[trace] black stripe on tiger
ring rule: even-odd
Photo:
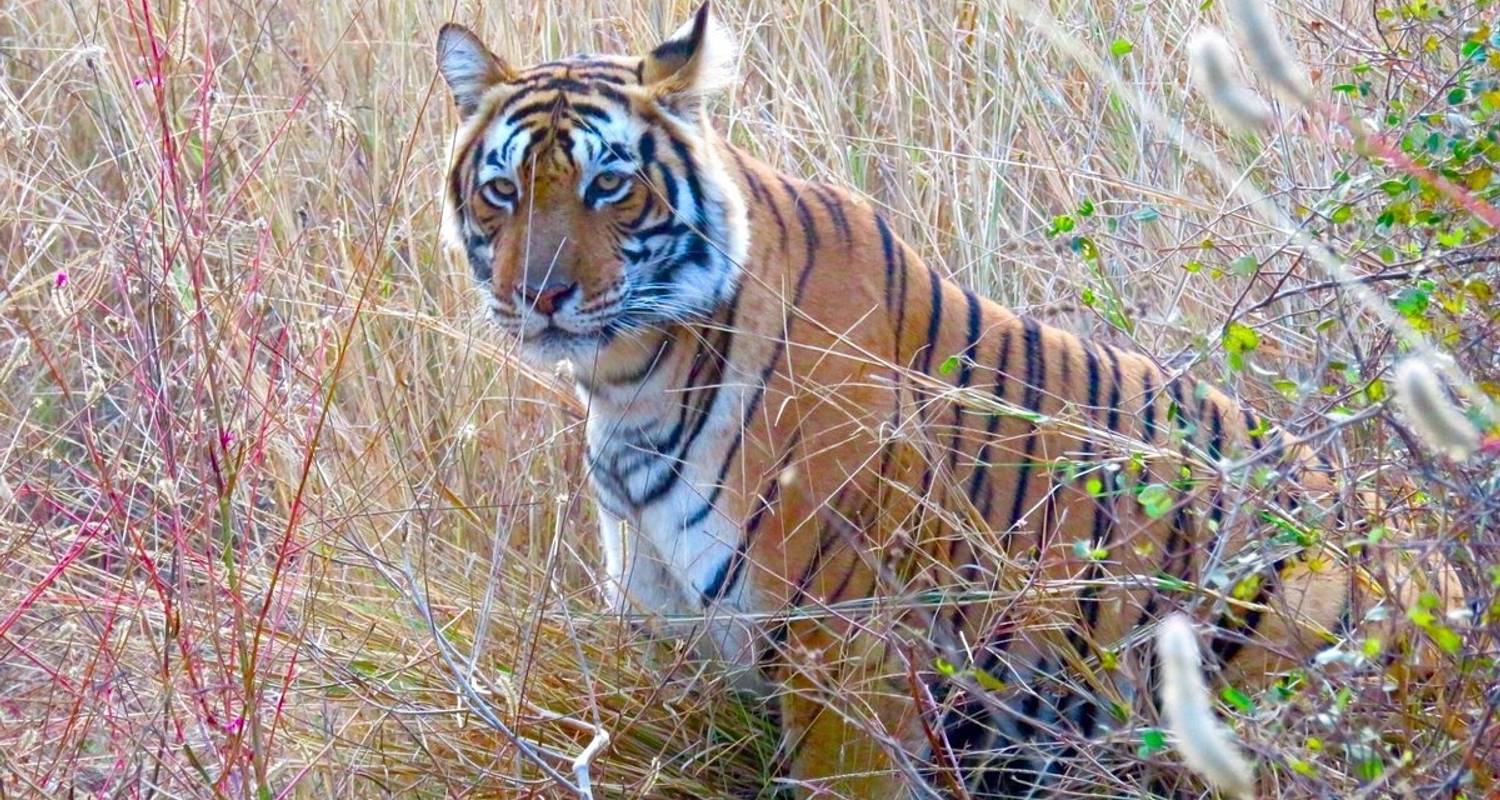
[[[770,477],[766,489],[759,495],[755,510],[745,524],[742,540],[734,552],[722,563],[708,583],[702,590],[702,603],[705,609],[735,590],[743,573],[743,569],[748,560],[748,554],[766,515],[778,500],[781,486],[781,476],[787,468],[800,443],[801,429],[793,433],[786,451],[778,461],[775,473]]]
[[[1095,496],[1092,512],[1090,544],[1096,550],[1103,546],[1113,525],[1113,485],[1105,485],[1104,480],[1113,483],[1111,472],[1101,469],[1101,491]],[[1086,368],[1086,404],[1091,420],[1099,416],[1100,369],[1099,360],[1092,347],[1084,345],[1082,349]],[[1085,629],[1090,631],[1096,626],[1099,612],[1098,586],[1087,585],[1081,590],[1078,603],[1083,613]],[[1068,639],[1078,653],[1083,656],[1088,649],[1083,634],[1075,629],[1069,629]],[[1103,565],[1096,560],[1085,571],[1085,582],[1100,581],[1104,572]],[[1116,359],[1112,373],[1113,380],[1111,398],[1116,403],[1119,396],[1119,368]],[[1092,438],[1085,438],[1082,444],[1084,460],[1092,460],[1094,449]]]
[[[958,374],[955,386],[958,390],[966,390],[972,378],[973,368],[976,361],[981,327],[981,307],[978,297],[971,291],[965,288],[964,293],[966,301],[966,335],[964,349],[957,355],[958,367]],[[961,436],[963,432],[963,420],[965,412],[965,401],[960,397],[954,402],[953,417],[954,431],[950,439],[949,456],[949,466],[950,474],[956,467],[958,458],[962,450]]]
[[[794,592],[789,603],[790,608],[795,609],[803,603],[807,595],[807,590],[822,568],[830,550],[841,537],[836,527],[825,520],[820,524],[817,547],[794,585]],[[845,483],[828,503],[828,508],[836,509],[851,484]]]
[[[723,376],[733,342],[733,328],[738,308],[738,292],[729,305],[724,324],[716,333],[715,340],[711,343],[702,339],[686,384],[690,392],[702,388],[698,395],[702,398],[694,407],[695,420],[691,432],[678,444],[685,426],[686,416],[682,417],[662,446],[656,449],[657,453],[672,452],[671,462],[681,463],[706,427],[723,384]],[[662,499],[681,478],[681,471],[671,468],[633,504],[643,509]],[[700,359],[710,364],[710,370],[707,378],[701,385],[695,380],[700,368]],[[691,528],[696,522],[686,525]]]
[[[959,362],[956,389],[966,390],[972,379],[973,368],[977,360],[981,328],[981,306],[977,297],[971,290],[964,288],[967,315],[965,347],[957,357]],[[953,432],[950,438],[948,465],[950,475],[955,474],[959,457],[963,449],[962,437],[966,401],[962,398],[957,398],[954,403],[953,416]],[[948,543],[947,559],[950,566],[956,566],[958,545],[962,539],[967,544],[967,537],[953,536]],[[954,607],[951,623],[955,629],[960,629],[966,624],[967,611],[962,603]],[[970,482],[971,488],[976,477],[983,476],[986,471],[983,463],[977,463],[973,466]],[[959,572],[963,588],[967,589],[969,571],[967,565]],[[972,505],[974,492],[970,491],[968,495]],[[967,559],[970,563],[976,559],[972,558]]]
[[[759,207],[765,208],[771,216],[778,232],[779,250],[785,252],[787,245],[787,230],[786,223],[764,183],[754,173],[746,163],[741,153],[736,149],[731,149],[731,153],[743,178],[750,189],[753,197],[759,202]]]
[[[991,444],[995,438],[1003,414],[997,411],[989,416],[981,446],[976,458],[977,464],[975,471],[971,476],[968,491],[970,502],[978,508],[982,518],[989,519],[994,495],[993,476],[988,462]],[[993,393],[996,399],[1003,404],[1007,398],[1007,388],[1010,376],[1008,372],[1012,339],[1011,331],[1007,329],[1001,335],[995,371],[996,375]],[[985,490],[982,501],[978,497],[981,486]]]
[[[938,341],[941,330],[943,304],[942,299],[942,280],[936,271],[929,267],[930,285],[930,313],[925,344],[922,350],[920,372],[924,377],[931,374],[932,357],[938,345]],[[919,498],[927,498],[934,478],[932,459],[924,459],[925,464],[920,484]],[[918,413],[924,428],[927,421],[927,393],[918,389],[913,391],[919,401]]]
[[[823,206],[835,228],[846,245],[852,242],[852,231],[840,199],[830,188],[819,184],[813,184],[812,190]]]
[[[941,328],[943,308],[942,295],[942,279],[935,270],[929,268],[930,286],[929,317],[926,336],[926,343],[923,348],[921,365],[919,371],[924,375],[930,375],[933,355],[938,345],[938,338]]]
[[[1142,376],[1143,414],[1143,431],[1146,444],[1155,444],[1159,437],[1159,430],[1156,418],[1156,405],[1158,398],[1158,391],[1152,377],[1156,372],[1154,366],[1144,370]]]
[[[901,344],[905,335],[908,291],[908,273],[905,246],[897,241],[894,248],[897,260],[897,275],[899,287],[896,303],[896,323],[894,327],[895,351],[895,365],[898,369],[907,367],[909,359],[902,357]],[[886,224],[882,218],[877,217],[884,228]]]
[[[892,362],[898,369],[904,366],[901,354],[907,290],[907,275],[904,253],[894,237],[884,217],[876,212],[873,217],[880,241],[884,263],[884,301],[888,313],[894,310],[897,316],[896,323],[892,328],[893,348]]]
[[[1181,487],[1174,492],[1175,504],[1172,523],[1163,550],[1166,560],[1162,570],[1169,575],[1176,576],[1175,566],[1179,547],[1189,550],[1193,539],[1191,528],[1192,521],[1188,514],[1185,492]],[[1182,451],[1185,456],[1193,425],[1186,417],[1186,410],[1183,404],[1179,380],[1162,375],[1165,391],[1171,398],[1166,420],[1177,429],[1185,433]],[[1131,629],[1138,629],[1155,617],[1161,594],[1160,590],[1153,587],[1141,611]],[[1171,482],[1174,486],[1180,486],[1182,479],[1174,473]]]
[[[650,356],[643,358],[641,365],[636,369],[623,375],[612,377],[602,383],[611,386],[628,386],[638,384],[648,379],[658,366],[668,359],[675,346],[676,338],[671,336],[663,336],[662,341]]]
[[[1044,366],[1040,327],[1036,320],[1029,318],[1022,318],[1023,330],[1023,353],[1026,369],[1026,380],[1023,390],[1023,407],[1034,413],[1040,413],[1044,374]],[[1028,431],[1022,459],[1017,469],[1016,488],[1005,533],[1006,538],[1013,535],[1023,513],[1031,475],[1036,447],[1039,439],[1035,424]]]
[[[777,338],[772,355],[762,370],[740,423],[721,463],[717,478],[704,505],[686,521],[683,528],[688,529],[705,520],[724,490],[726,478],[744,441],[744,434],[758,410],[773,374],[779,365],[804,295],[807,283],[816,261],[818,239],[807,208],[786,179],[782,177],[781,184],[794,204],[799,222],[803,230],[805,245],[805,260],[800,270],[791,301],[783,316],[783,329],[788,335]]]
[[[1214,637],[1209,650],[1221,666],[1232,661],[1256,633],[1265,613],[1259,608],[1251,608],[1245,612],[1242,622],[1236,621],[1228,610],[1216,620]],[[1262,571],[1259,585],[1250,603],[1255,606],[1264,606],[1269,600],[1275,583],[1279,583],[1281,571],[1291,560],[1293,556],[1287,555],[1278,559]]]
[[[1258,451],[1262,448],[1262,437],[1261,422],[1253,412],[1247,409],[1243,411],[1243,419],[1245,426],[1247,435],[1252,448]]]

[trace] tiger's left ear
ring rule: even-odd
[[[737,50],[734,40],[712,12],[710,2],[704,2],[692,19],[644,58],[642,66],[642,83],[658,97],[664,99],[697,99],[725,88],[734,81]]]

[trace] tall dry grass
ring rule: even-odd
[[[707,798],[760,792],[773,770],[774,735],[764,718],[671,642],[645,642],[597,612],[595,544],[580,462],[580,412],[555,377],[521,370],[476,315],[466,275],[438,252],[438,191],[452,115],[431,63],[434,30],[450,18],[472,23],[517,63],[578,51],[644,49],[691,11],[688,2],[149,2],[14,0],[0,9],[0,671],[0,791],[24,797],[558,796],[542,765],[602,796]],[[1394,349],[1390,337],[1331,286],[1282,230],[1261,220],[1004,0],[795,2],[749,0],[719,5],[744,41],[743,83],[715,108],[732,139],[791,172],[853,187],[885,207],[902,234],[951,275],[1014,307],[1208,373],[1297,429],[1326,422]],[[1275,770],[1263,789],[1372,795],[1437,786],[1478,794],[1475,776],[1494,772],[1493,653],[1479,648],[1455,662],[1455,689],[1431,720],[1378,692],[1342,698],[1330,683],[1283,707],[1247,711],[1250,746]],[[1189,90],[1183,51],[1190,30],[1220,14],[1196,4],[1052,1],[1056,31],[1101,58],[1239,174],[1310,225],[1342,171],[1370,172],[1330,118],[1292,114],[1266,139],[1225,135]],[[1387,90],[1446,91],[1452,64],[1423,50],[1423,31],[1384,22],[1363,3],[1316,0],[1281,6],[1315,79],[1382,57]],[[1436,480],[1430,540],[1463,534],[1472,589],[1495,563],[1494,475],[1430,464],[1370,423],[1347,426],[1332,448],[1359,478],[1392,469]],[[1425,273],[1424,252],[1389,264],[1375,243],[1330,227],[1329,238],[1377,288]],[[1495,375],[1492,318],[1445,343],[1482,378]],[[1218,334],[1233,319],[1258,332],[1254,369],[1230,370]],[[1482,230],[1457,250],[1476,279],[1489,280]],[[1481,4],[1453,6],[1445,25],[1457,40],[1486,13]],[[1361,752],[1398,742],[1376,775],[1361,774]],[[1060,229],[1059,214],[1088,237],[1095,259]]]

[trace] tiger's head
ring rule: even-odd
[[[493,321],[520,340],[522,355],[539,362],[567,360],[585,368],[615,342],[711,313],[733,296],[748,238],[744,198],[721,162],[716,137],[703,107],[705,97],[731,81],[735,47],[705,4],[686,25],[644,57],[577,56],[515,70],[463,26],[443,26],[437,41],[437,63],[464,121],[455,139],[445,195],[445,239],[465,255]]]

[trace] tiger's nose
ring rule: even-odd
[[[578,289],[578,284],[575,282],[566,284],[549,284],[539,289],[528,286],[521,286],[520,291],[523,299],[539,313],[550,316],[555,313],[560,305]]]

